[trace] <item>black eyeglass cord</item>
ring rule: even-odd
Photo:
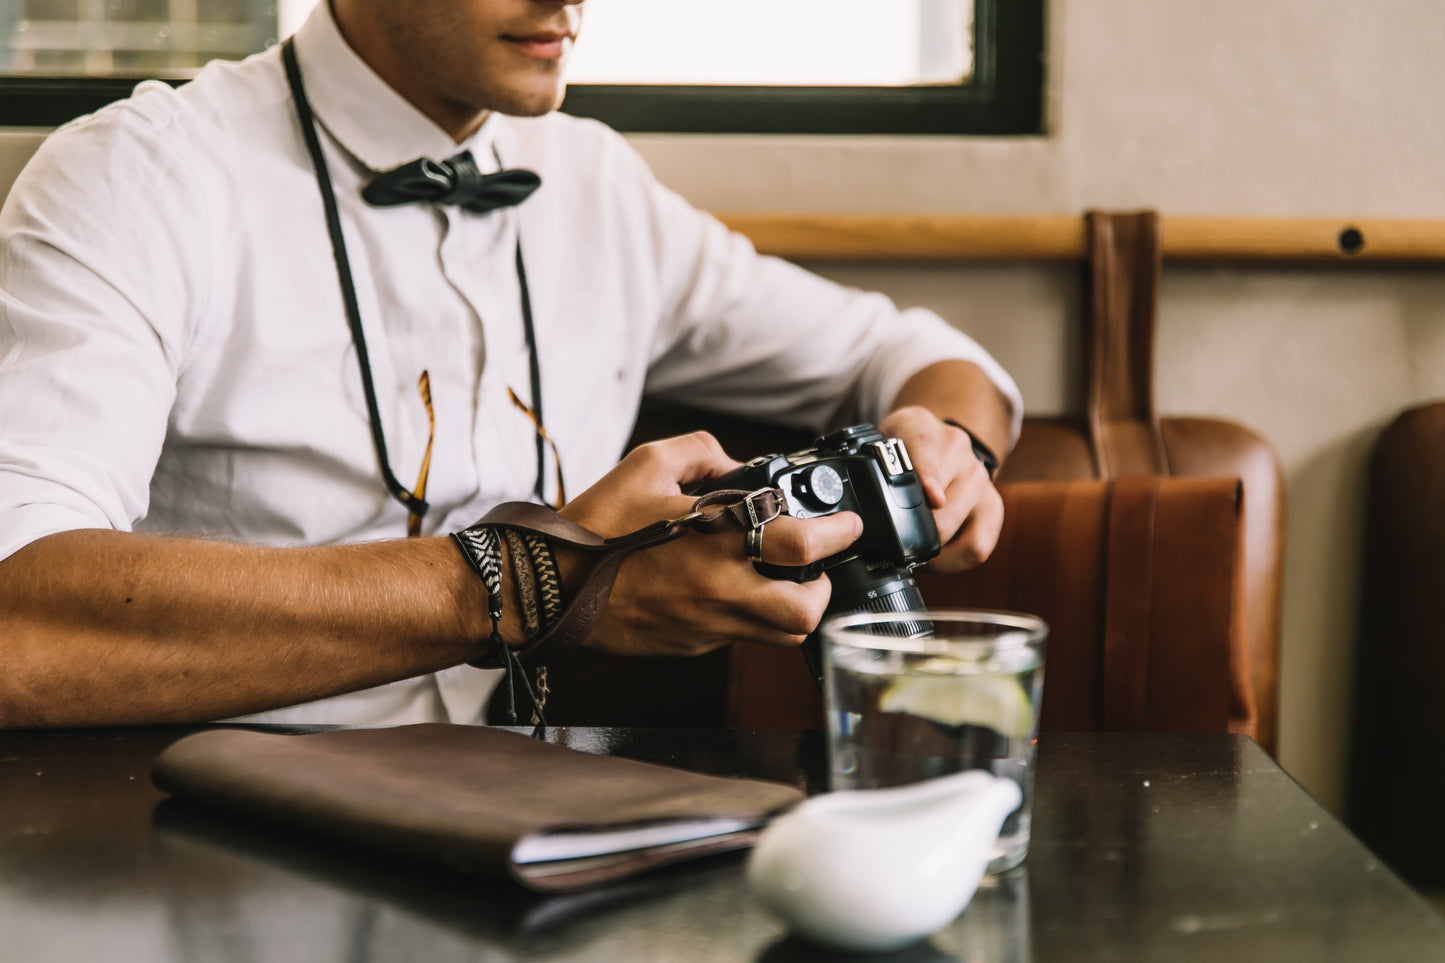
[[[311,158],[322,200],[348,324],[356,351],[371,433],[384,483],[389,493],[412,514],[422,518],[430,508],[430,504],[402,484],[391,470],[370,362],[334,190],[316,130],[316,122],[304,87],[292,37],[282,43],[282,57],[304,140]],[[540,367],[528,288],[519,236],[515,256],[525,337],[529,353],[532,411],[540,425],[542,416],[542,400],[540,386]],[[545,439],[539,432],[536,442],[537,471],[534,492],[539,502],[544,501]],[[494,145],[493,151],[500,167],[502,163]]]

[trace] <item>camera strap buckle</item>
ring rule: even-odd
[[[752,532],[760,531],[764,525],[783,514],[785,504],[782,490],[774,487],[765,487],[749,492],[728,489],[711,492],[696,499],[689,513],[666,523],[670,529],[687,525],[700,532],[715,533],[732,528],[742,528]]]
[[[715,532],[734,526],[745,528],[745,546],[747,557],[754,562],[761,562],[762,536],[764,526],[781,515],[785,504],[781,488],[765,487],[749,492],[738,490],[723,490],[710,493],[695,501],[693,512],[679,520],[675,524],[687,523],[698,531]]]
[[[746,508],[751,529],[760,530],[764,525],[778,517],[782,512],[782,491],[776,488],[761,488],[746,495],[742,501]]]

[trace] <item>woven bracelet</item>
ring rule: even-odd
[[[536,577],[532,555],[522,535],[511,528],[504,528],[503,532],[512,564],[513,576],[522,610],[524,626],[528,641],[532,642],[539,638],[543,630],[537,594]],[[542,712],[545,708],[550,689],[548,682],[546,665],[536,668],[536,679],[533,696],[534,710],[530,720],[534,726],[542,723]],[[530,536],[539,540],[541,536]]]
[[[528,641],[537,639],[541,632],[541,625],[534,573],[528,550],[521,536],[512,529],[506,527],[503,531],[512,565],[513,579],[522,611],[524,628]]]
[[[485,659],[487,668],[500,668],[506,665],[506,645],[500,631],[500,623],[503,611],[501,541],[495,528],[488,526],[477,526],[455,533],[451,536],[472,569],[481,579],[488,596],[488,611],[492,624],[492,630]]]
[[[557,624],[564,609],[564,600],[560,576],[551,546],[543,535],[527,531],[522,537],[527,547],[531,564],[536,580],[536,587],[543,630],[548,631]]]

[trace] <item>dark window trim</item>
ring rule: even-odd
[[[768,133],[824,134],[1037,135],[1044,131],[1044,0],[975,0],[974,75],[962,85],[908,88],[673,87],[578,85],[569,89],[563,109],[578,115],[594,117],[623,132]],[[0,126],[53,127],[129,95],[141,78],[80,78],[0,77]],[[162,78],[175,85],[184,79]]]
[[[1044,0],[976,0],[974,31],[974,73],[967,82],[958,85],[908,88],[834,88],[579,86],[570,88],[562,110],[604,121],[616,129],[629,132],[852,134],[921,134],[1036,135],[1044,132]]]

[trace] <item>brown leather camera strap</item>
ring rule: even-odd
[[[771,520],[784,509],[780,490],[767,488],[756,491],[722,490],[706,494],[694,502],[689,513],[678,518],[659,521],[624,536],[604,538],[564,518],[551,509],[533,503],[511,502],[495,506],[477,524],[535,532],[594,558],[580,587],[576,590],[555,627],[517,654],[529,665],[543,665],[588,637],[606,603],[621,565],[631,554],[678,538],[690,530],[707,533],[757,528],[757,519]]]

